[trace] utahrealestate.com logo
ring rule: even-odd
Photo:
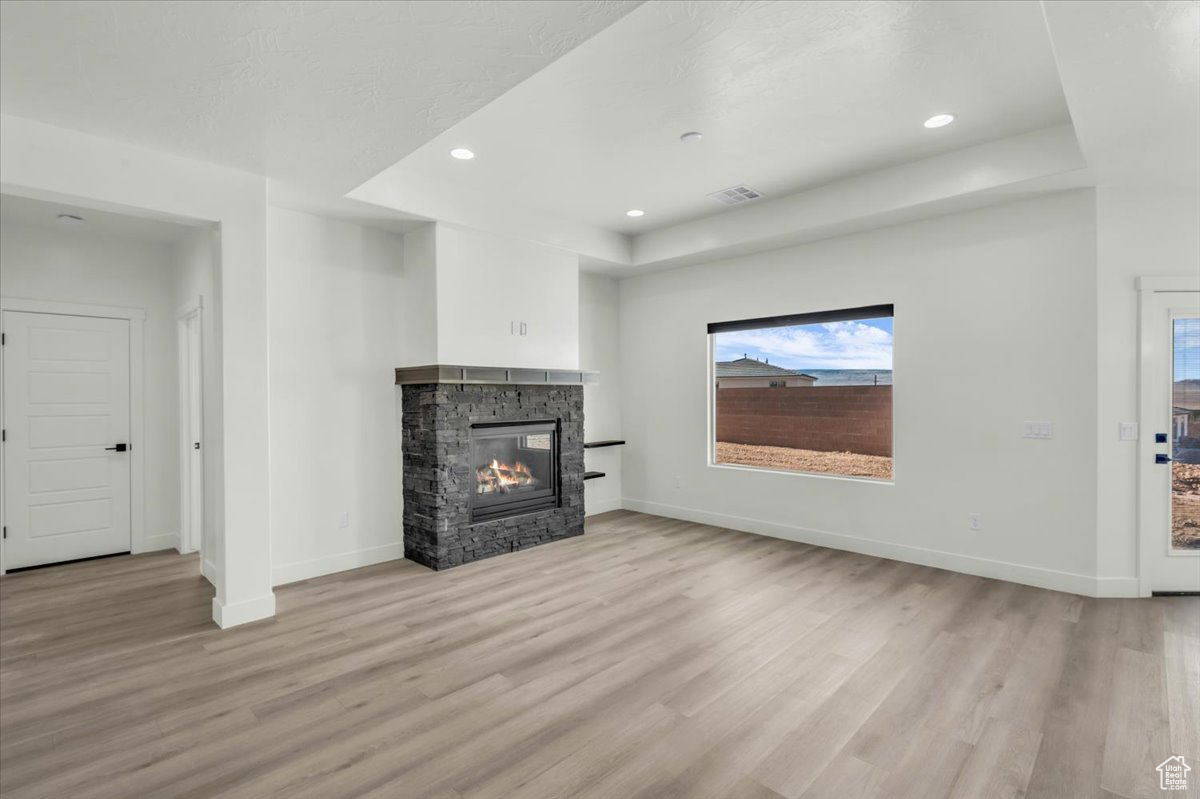
[[[1191,770],[1182,756],[1172,756],[1156,767],[1160,777],[1160,789],[1170,791],[1182,791],[1187,790],[1188,780],[1188,774]]]

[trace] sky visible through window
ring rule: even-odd
[[[1175,318],[1173,331],[1174,343],[1173,351],[1174,359],[1174,381],[1200,379],[1200,318]]]
[[[793,370],[808,372],[830,370],[849,372],[861,371],[891,373],[893,361],[893,317],[878,318],[714,333],[716,361],[731,361],[745,356]],[[818,384],[835,382],[827,377],[825,381],[818,380]]]

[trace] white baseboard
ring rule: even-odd
[[[625,498],[622,503],[624,509],[689,521],[889,559],[1091,597],[1137,597],[1137,580],[1133,578],[1104,578],[1000,561],[955,553],[786,525],[742,517],[696,510],[647,501]]]
[[[404,552],[402,543],[393,543],[375,547],[347,552],[315,559],[284,564],[273,567],[272,574],[273,585],[280,585],[347,570],[403,558]]]
[[[147,535],[143,537],[140,547],[134,553],[157,551],[168,549],[178,549],[180,538],[178,533],[166,533],[155,535]]]
[[[1136,598],[1140,596],[1139,583],[1137,577],[1099,577],[1094,579],[1098,587],[1092,596],[1110,598]]]
[[[275,595],[271,593],[264,596],[235,603],[223,604],[218,598],[214,597],[213,602],[213,618],[219,627],[225,629],[247,623],[273,617],[275,613]]]
[[[214,563],[206,559],[202,559],[201,564],[201,573],[215,588],[216,584],[216,568]]]
[[[622,500],[617,499],[599,502],[585,502],[585,517],[622,509],[623,505]]]

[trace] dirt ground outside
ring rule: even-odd
[[[716,461],[721,463],[837,475],[891,479],[892,473],[892,457],[865,455],[847,452],[828,452],[781,447],[717,442]]]
[[[1172,466],[1172,542],[1175,549],[1200,549],[1200,465],[1174,462]]]

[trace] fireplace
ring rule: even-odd
[[[557,507],[559,503],[558,454],[559,425],[557,420],[526,422],[501,422],[472,424],[469,431],[471,462],[475,477],[475,485],[470,504],[472,523],[530,513]]]
[[[594,372],[440,365],[396,369],[402,404],[403,512],[405,558],[438,570],[579,535],[584,533],[583,385],[597,381]]]

